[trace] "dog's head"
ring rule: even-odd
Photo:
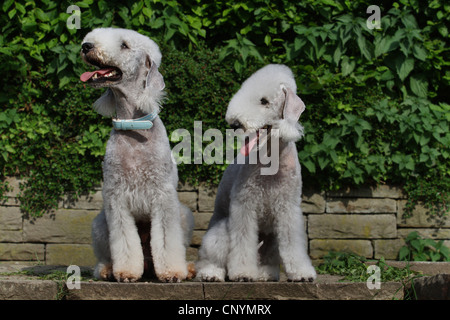
[[[80,76],[80,80],[94,87],[107,87],[120,90],[125,93],[133,94],[136,98],[137,107],[146,113],[159,111],[159,103],[163,96],[164,82],[162,75],[158,71],[161,61],[161,55],[158,45],[146,36],[132,30],[113,28],[98,28],[87,34],[82,42],[81,51],[82,59],[88,64],[94,66],[96,70],[84,73]],[[115,113],[114,94],[108,89],[94,105],[95,109],[102,115],[111,116]]]
[[[233,97],[229,103],[225,119],[233,129],[241,129],[247,134],[253,134],[254,137],[247,143],[241,151],[246,155],[257,146],[261,147],[269,139],[279,139],[286,142],[296,141],[302,137],[303,133],[303,128],[298,122],[301,114],[305,108],[303,101],[296,95],[296,84],[292,71],[286,65],[281,65],[271,64],[264,67],[256,72],[244,82],[239,90]],[[259,135],[260,129],[265,129],[267,134],[262,142]]]

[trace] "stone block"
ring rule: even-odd
[[[209,223],[213,214],[212,212],[194,212],[194,218],[195,224],[194,229],[197,230],[207,230]]]
[[[90,266],[94,266],[96,263],[96,259],[91,245],[85,244],[48,244],[46,250],[46,265],[67,265]]]
[[[398,200],[398,206],[397,223],[399,227],[409,227],[428,228],[432,227],[439,228],[450,228],[450,219],[448,215],[444,216],[432,215],[426,207],[422,203],[417,204],[412,213],[411,217],[406,219],[403,217],[405,206],[407,202],[406,200]]]
[[[198,187],[196,187],[190,184],[191,183],[183,182],[179,181],[177,187],[177,191],[198,191]]]
[[[79,290],[70,290],[65,298],[68,300],[186,300],[204,300],[203,287],[202,282],[188,282],[180,284],[176,283],[146,283],[142,282],[132,283],[122,283],[97,281],[99,282],[81,282]]]
[[[0,242],[22,242],[22,214],[18,207],[0,207]]]
[[[45,244],[25,243],[0,243],[0,260],[21,261],[44,261],[45,257]]]
[[[304,192],[302,196],[302,200],[301,207],[303,212],[306,213],[324,213],[326,208],[325,193]]]
[[[404,198],[405,194],[402,188],[395,186],[379,185],[375,187],[370,186],[366,186],[358,188],[348,188],[340,190],[327,192],[328,197],[335,197],[342,198],[340,197],[357,198],[386,198],[397,199]]]
[[[398,253],[401,247],[405,246],[405,241],[402,239],[390,239],[386,240],[374,240],[375,258],[376,259],[381,259],[379,258],[383,257],[386,259],[396,260],[398,257]]]
[[[200,246],[202,241],[203,236],[205,235],[206,231],[196,230],[194,230],[193,233],[191,241],[191,245]]]
[[[98,215],[97,211],[62,209],[61,209],[52,214],[49,214],[39,218],[28,220],[24,220],[23,230],[24,232],[24,241],[29,242],[62,243],[81,243],[91,244],[91,228],[92,220]]]
[[[7,199],[1,200],[0,201],[0,206],[13,206],[18,207],[20,206],[20,202],[18,198],[10,197],[5,198]]]
[[[325,281],[321,280],[327,275],[318,275],[318,278],[312,283],[282,282],[203,282],[205,299],[210,300],[235,300],[249,299],[254,301],[261,300],[383,300],[402,299],[401,283],[396,282],[384,283],[380,290],[370,290],[365,282],[349,282]]]
[[[429,228],[425,229],[421,228],[399,228],[398,227],[397,232],[399,238],[406,238],[410,232],[417,232],[422,238],[427,239],[441,240],[442,239],[450,239],[450,229],[444,228]]]
[[[78,198],[80,199],[74,199],[72,195],[67,195],[64,199],[62,204],[63,208],[70,209],[93,210],[101,211],[103,204],[102,191],[97,191],[87,195],[83,195]]]
[[[16,177],[7,177],[5,181],[7,182],[10,189],[8,192],[6,192],[5,196],[9,197],[16,198],[18,194],[20,191],[20,184],[25,182],[24,180]]]
[[[210,211],[208,212],[214,211],[214,205],[217,192],[217,188],[209,187],[204,184],[200,184],[199,188],[198,201],[198,210],[201,212]]]
[[[313,239],[318,238],[324,239],[329,238],[348,238],[346,239],[357,238],[369,239],[378,238],[396,238],[396,219],[394,214],[367,215],[363,214],[358,215],[354,214],[325,214],[321,215],[308,215],[308,226],[309,238]]]
[[[0,300],[54,300],[58,299],[58,285],[55,281],[49,280],[2,280],[0,283]]]
[[[450,274],[439,274],[429,277],[425,277],[417,278],[413,280],[413,285],[409,281],[405,289],[405,296],[406,296],[414,300],[450,300]]]
[[[178,191],[178,195],[180,202],[187,206],[191,211],[196,211],[197,209],[197,202],[198,196],[197,192]]]
[[[332,198],[327,201],[326,208],[326,213],[397,213],[397,205],[396,200],[392,199],[388,199],[356,198]]]
[[[186,261],[191,262],[196,262],[198,259],[198,250],[200,249],[193,247],[188,247],[186,251]]]
[[[349,240],[327,239],[315,239],[310,241],[310,257],[313,259],[318,259],[322,258],[331,251],[346,252],[352,253],[369,258],[373,258],[373,248],[370,240]]]

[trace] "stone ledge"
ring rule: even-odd
[[[43,299],[92,300],[237,300],[354,300],[369,299],[382,300],[401,299],[405,298],[403,285],[399,282],[387,282],[381,284],[381,289],[368,289],[365,282],[350,282],[340,281],[341,277],[329,275],[321,275],[312,283],[287,283],[283,274],[281,282],[233,282],[209,283],[194,281],[190,281],[177,284],[170,284],[155,282],[122,283],[95,281],[82,281],[79,289],[68,289],[62,281],[40,280],[36,277],[44,276],[56,271],[64,272],[66,266],[32,266],[24,264],[2,264],[0,266],[0,300],[22,299],[24,300]],[[439,295],[443,299],[448,299],[448,290],[450,263],[440,262],[410,262],[411,268],[434,276],[414,279],[418,289],[423,291],[416,298],[427,299],[435,297],[430,290]],[[387,261],[391,265],[396,263],[398,267],[405,267],[406,263],[395,261]],[[83,268],[85,272],[93,269]]]
[[[432,276],[414,279],[414,288],[413,290],[411,282],[406,288],[405,293],[409,298],[416,300],[450,300],[450,274],[440,274]]]
[[[205,299],[212,300],[232,300],[236,299],[267,300],[366,300],[371,299],[380,300],[397,298],[395,299],[401,299],[403,295],[401,288],[402,284],[397,282],[383,283],[380,290],[369,290],[365,282],[338,282],[339,277],[332,277],[325,275],[319,275],[316,281],[312,283],[274,282],[260,283],[204,283]]]
[[[367,187],[361,187],[357,189],[353,189],[347,188],[343,190],[333,191],[327,192],[327,196],[332,197],[369,198],[393,198],[391,199],[405,198],[405,194],[402,188],[396,186],[381,185],[374,187],[365,186]]]
[[[397,213],[397,204],[396,200],[387,198],[383,199],[375,198],[328,198],[326,205],[326,212],[329,213]]]
[[[394,214],[365,215],[366,214],[323,214],[321,215],[312,215],[308,216],[308,227],[309,233],[308,235],[310,239],[322,238],[343,239],[383,239],[396,238],[396,218]]]
[[[365,300],[369,299],[382,300],[399,299],[403,298],[402,284],[398,282],[383,283],[380,290],[369,290],[365,282],[339,282],[339,277],[326,275],[319,275],[315,282],[311,283],[273,282],[242,282],[206,283],[194,281],[177,284],[171,284],[150,282],[126,283],[104,282],[80,282],[80,289],[68,289],[65,285],[58,295],[58,287],[64,284],[46,280],[0,280],[0,299],[8,300],[17,299],[29,300],[36,299],[95,300],[249,300]]]
[[[66,299],[71,300],[187,300],[203,300],[203,289],[201,283],[188,282],[179,284],[163,283],[145,283],[143,282],[133,283],[97,282],[80,282],[80,289],[73,289],[67,291]]]
[[[58,297],[58,285],[56,282],[49,280],[0,280],[0,300],[56,300]]]

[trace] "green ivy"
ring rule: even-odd
[[[343,277],[343,280],[358,282],[367,281],[372,274],[368,271],[369,261],[364,257],[351,253],[330,251],[327,255],[324,256],[324,261],[319,265],[317,269],[320,274],[325,274],[338,275]],[[420,276],[417,272],[411,271],[408,266],[404,268],[399,268],[388,265],[383,257],[374,262],[374,265],[380,268],[380,282],[397,281],[405,282],[414,277]]]
[[[92,104],[101,93],[83,85],[77,80],[85,68],[79,56],[80,44],[85,34],[95,27],[115,26],[133,29],[155,39],[163,52],[162,72],[165,78],[168,97],[161,114],[169,133],[178,128],[185,128],[193,135],[193,121],[203,121],[203,132],[212,127],[225,132],[224,116],[228,101],[241,84],[251,73],[267,63],[284,63],[291,67],[296,76],[298,91],[307,107],[301,121],[305,128],[305,137],[298,145],[305,186],[326,190],[365,184],[395,183],[405,187],[409,197],[406,213],[410,215],[416,203],[423,200],[433,214],[448,213],[450,177],[449,159],[450,153],[450,84],[449,35],[450,5],[437,0],[426,3],[402,0],[396,2],[380,1],[381,29],[369,30],[366,25],[368,1],[328,0],[311,0],[295,2],[285,0],[227,1],[173,1],[169,0],[56,2],[48,0],[34,1],[6,1],[1,6],[0,64],[3,71],[0,96],[0,181],[11,175],[27,177],[19,194],[23,211],[37,216],[55,207],[67,191],[76,195],[88,192],[101,180],[101,164],[111,122],[92,111]],[[218,184],[226,165],[181,165],[179,169],[180,179],[196,184],[200,181]],[[81,9],[81,30],[67,29],[66,22],[70,15],[65,10],[74,3]],[[6,194],[8,186],[0,182],[0,194]]]
[[[450,261],[450,249],[444,245],[444,240],[437,241],[430,239],[424,239],[416,232],[411,232],[405,239],[405,245],[399,251],[398,259],[404,261]]]

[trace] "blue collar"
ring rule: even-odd
[[[143,117],[136,119],[123,120],[115,119],[112,120],[113,126],[115,130],[140,130],[149,129],[153,127],[153,123],[152,121],[157,117],[157,113],[153,112]]]

